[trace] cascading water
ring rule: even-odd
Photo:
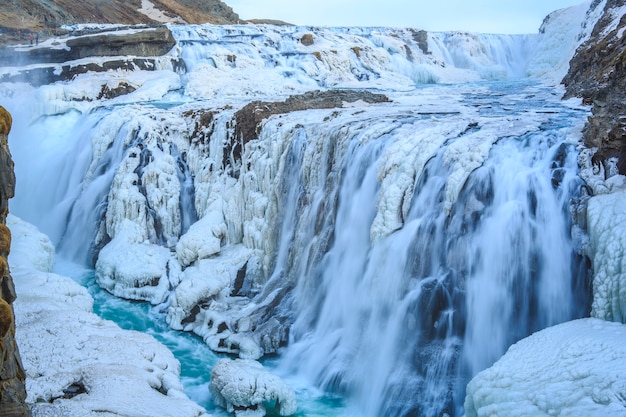
[[[415,87],[414,82],[463,79],[512,79],[523,75],[528,51],[535,38],[455,35],[482,48],[464,52],[443,35],[431,36],[428,51],[421,50],[414,31],[347,29],[317,32],[318,44],[311,49],[301,43],[304,28],[212,27],[173,27],[187,70],[175,88],[156,103],[133,104],[131,100],[84,111],[52,111],[31,119],[31,126],[16,126],[17,145],[14,149],[19,190],[39,183],[38,193],[18,194],[11,210],[51,234],[62,256],[89,263],[89,256],[114,241],[154,249],[149,256],[162,262],[146,284],[135,276],[126,289],[156,304],[171,325],[198,333],[213,348],[241,354],[244,335],[267,352],[278,351],[275,371],[346,399],[346,415],[364,417],[461,416],[465,386],[471,377],[497,360],[512,343],[541,328],[584,315],[588,307],[586,267],[571,237],[570,201],[577,198],[582,182],[577,176],[576,151],[568,129],[579,125],[583,112],[561,104],[553,89],[522,81]],[[363,81],[372,89],[388,89],[390,103],[286,113],[268,120],[234,158],[233,113],[253,98],[277,98],[312,88],[360,88]],[[219,293],[195,294],[179,290],[210,281],[215,270],[227,277]],[[33,143],[42,151],[36,167],[28,164]],[[201,269],[198,263],[227,265],[218,269]],[[45,147],[50,130],[56,146]]]
[[[539,329],[585,314],[588,307],[585,267],[571,240],[570,200],[576,197],[582,182],[578,177],[575,146],[566,143],[555,122],[547,120],[537,131],[496,137],[483,163],[468,175],[455,200],[448,198],[459,173],[455,164],[467,164],[480,157],[468,155],[453,159],[455,145],[474,138],[480,147],[494,134],[478,124],[444,141],[416,176],[416,186],[407,196],[409,211],[396,231],[374,240],[370,236],[377,212],[371,202],[380,201],[381,146],[389,149],[406,134],[399,128],[367,144],[352,140],[353,151],[344,159],[332,245],[309,275],[299,276],[298,310],[290,346],[282,363],[289,372],[301,373],[327,389],[345,394],[362,416],[425,416],[462,415],[465,383],[478,372],[494,363],[512,343]],[[490,104],[490,114],[511,110],[497,87],[483,96]],[[303,264],[311,263],[305,251],[298,254]],[[469,155],[476,150],[464,148]]]

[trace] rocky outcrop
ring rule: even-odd
[[[128,30],[123,30],[72,37],[67,40],[64,45],[59,43],[50,47],[17,48],[13,47],[7,47],[0,49],[0,66],[20,66],[44,63],[61,63],[88,57],[131,56],[146,57],[163,55],[170,51],[176,42],[170,30],[164,26],[144,27],[122,28]]]
[[[253,101],[234,113],[234,139],[224,148],[224,167],[240,160],[242,150],[244,145],[251,140],[257,138],[260,128],[261,122],[272,115],[290,113],[290,112],[313,109],[320,109],[341,108],[344,103],[353,103],[360,100],[366,103],[378,103],[390,101],[387,96],[366,91],[350,90],[331,90],[327,91],[313,91],[298,95],[291,96],[282,102],[275,102]]]
[[[148,24],[172,22],[196,24],[204,23],[223,24],[239,23],[239,16],[227,5],[219,0],[110,0],[106,1],[96,0],[86,0],[78,2],[71,0],[57,0],[53,2],[45,0],[22,0],[5,2],[0,11],[0,44],[28,43],[28,38],[31,33],[41,33],[45,38],[49,35],[58,35],[59,26],[84,23],[139,24]]]
[[[14,196],[15,178],[12,159],[8,146],[8,135],[11,128],[12,120],[11,115],[0,105],[0,415],[4,417],[23,417],[27,416],[25,381],[25,376],[18,349],[15,340],[15,325],[12,304],[16,297],[14,285],[7,262],[11,241],[11,234],[6,225],[6,218],[8,214],[8,200]]]
[[[616,163],[620,174],[626,174],[626,36],[622,35],[626,27],[626,15],[618,11],[624,7],[624,0],[607,0],[603,15],[594,28],[590,39],[579,48],[570,63],[570,69],[563,81],[566,87],[566,97],[582,97],[584,103],[592,105],[592,113],[584,129],[584,142],[586,146],[597,149],[592,161],[596,164],[604,165],[603,170]]]
[[[0,74],[0,82],[26,82],[35,85],[49,84],[58,81],[64,81],[87,72],[102,72],[114,70],[154,70],[159,68],[158,60],[172,49],[176,42],[170,30],[165,26],[139,26],[127,27],[123,26],[118,29],[85,34],[68,38],[64,41],[60,40],[51,46],[23,47],[12,46],[0,48],[0,67],[26,67]],[[181,60],[173,59],[171,65],[174,69],[184,71],[184,65]],[[91,62],[75,61],[85,58],[98,58]]]

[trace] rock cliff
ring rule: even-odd
[[[6,219],[8,212],[8,200],[14,196],[15,178],[12,159],[8,146],[8,135],[11,128],[12,120],[11,115],[0,105],[0,415],[4,417],[23,417],[27,416],[25,381],[25,376],[18,349],[15,340],[15,324],[12,303],[16,298],[15,290],[8,266],[7,261],[11,243],[11,234],[6,225]]]
[[[614,171],[611,167],[616,163],[619,173],[626,174],[626,38],[623,33],[626,28],[626,16],[622,10],[625,6],[623,0],[607,0],[603,15],[594,28],[590,39],[579,47],[570,63],[570,69],[563,82],[566,87],[566,97],[582,97],[584,102],[592,106],[592,113],[584,130],[584,141],[586,146],[597,149],[593,160],[594,164],[601,165],[603,170]]]
[[[93,0],[86,0],[78,2],[70,0],[57,0],[53,2],[42,0],[7,0],[0,11],[0,44],[28,42],[29,33],[57,34],[60,26],[81,23],[144,24],[165,23],[169,22],[194,24],[201,23],[227,24],[239,22],[239,16],[228,6],[219,0],[111,0],[107,1]]]

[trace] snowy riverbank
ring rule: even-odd
[[[54,262],[54,248],[47,237],[35,228],[11,215],[7,221],[13,237],[9,260],[18,293],[15,309],[18,342],[27,376],[28,403],[32,403],[33,417],[42,416],[75,417],[104,416],[151,417],[155,416],[190,417],[208,416],[204,410],[186,397],[180,382],[180,364],[169,351],[151,336],[138,332],[122,330],[112,322],[100,319],[92,312],[93,300],[85,288],[68,278],[50,272]]]

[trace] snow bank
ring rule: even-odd
[[[623,377],[626,372],[626,326],[591,318],[567,322],[538,332],[512,346],[504,356],[490,368],[480,373],[468,384],[465,405],[466,417],[491,416],[523,417],[560,416],[613,417],[626,416],[624,401],[626,397],[626,383]]]
[[[626,189],[622,188],[609,194],[596,195],[588,201],[587,216],[588,231],[590,240],[589,255],[592,261],[594,274],[593,281],[593,288],[594,294],[592,306],[592,316],[606,320],[624,323],[626,322],[626,234],[624,228],[626,224]],[[624,177],[616,176],[610,179],[621,178],[623,182]]]
[[[210,388],[216,403],[230,412],[234,412],[237,417],[261,417],[266,415],[266,411],[270,406],[281,416],[294,415],[297,409],[295,392],[278,377],[266,371],[260,363],[252,360],[236,359],[237,360],[223,359],[216,364],[211,373],[211,381]]]
[[[32,404],[33,416],[84,417],[100,416],[151,417],[157,416],[186,417],[207,416],[204,410],[186,397],[179,379],[180,365],[170,352],[150,335],[120,329],[113,322],[102,320],[92,313],[93,300],[84,288],[69,278],[50,273],[53,262],[53,250],[50,241],[32,226],[10,215],[6,222],[12,231],[13,241],[9,260],[18,295],[15,305],[17,337],[27,378],[27,401]]]

